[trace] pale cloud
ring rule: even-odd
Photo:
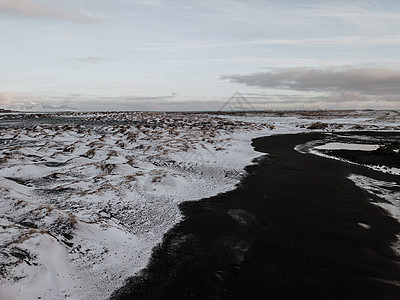
[[[131,47],[115,49],[112,51],[119,52],[181,52],[189,50],[204,49],[230,48],[237,47],[262,46],[275,46],[326,47],[348,47],[389,46],[391,45],[396,46],[400,45],[400,35],[391,35],[375,37],[362,35],[355,36],[340,36],[320,38],[290,39],[256,39],[244,41],[224,42],[212,42],[176,44],[156,43],[137,45]]]
[[[379,2],[375,1],[366,1],[355,1],[344,3],[333,1],[329,1],[329,3],[323,3],[319,2],[309,5],[297,5],[301,9],[296,12],[309,18],[330,18],[338,21],[350,23],[360,28],[366,29],[370,29],[374,32],[378,32],[382,30],[393,29],[399,24],[400,16],[399,9],[400,7],[398,1],[383,1]]]
[[[251,64],[261,64],[278,65],[276,64],[282,65],[290,63],[291,64],[314,64],[319,61],[312,59],[295,59],[297,58],[289,59],[281,59],[249,57],[239,57],[237,58],[224,58],[208,59],[186,60],[168,60],[164,62],[166,64],[180,66],[197,66],[225,64],[227,65],[238,64],[248,65]]]
[[[96,19],[80,11],[68,8],[63,5],[58,0],[50,1],[19,0],[0,0],[0,14],[12,17],[21,17],[37,19],[46,19],[61,20],[73,22],[84,23],[91,23],[96,22]]]
[[[332,93],[328,95],[323,97],[319,97],[318,101],[321,101],[331,103],[338,103],[355,102],[359,103],[364,102],[376,102],[382,100],[379,96],[375,95],[368,95],[358,92],[341,92],[337,93]],[[386,99],[383,99],[385,102],[390,100],[385,98]]]
[[[14,93],[6,91],[7,92],[0,92],[0,105],[9,105],[13,102],[12,101],[18,98]]]
[[[98,64],[107,62],[111,61],[111,59],[107,57],[93,56],[88,56],[84,57],[76,57],[68,59],[69,61],[81,63],[94,64]]]
[[[161,8],[165,6],[165,1],[163,0],[125,0],[125,2],[135,4],[147,6],[158,7],[156,8]]]
[[[137,45],[133,47],[126,48],[114,49],[114,51],[119,52],[179,52],[192,49],[199,49],[216,48],[231,47],[237,45],[233,43],[215,43],[209,42],[211,43],[193,43],[177,44],[155,43]]]
[[[363,36],[341,36],[326,38],[295,39],[260,39],[243,43],[249,45],[271,45],[294,46],[323,46],[321,47],[330,46],[379,46],[400,45],[400,35],[392,35],[390,36],[373,37]]]

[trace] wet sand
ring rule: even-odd
[[[252,145],[260,152],[269,153],[258,160],[257,164],[247,168],[249,175],[241,183],[236,190],[200,201],[183,203],[180,207],[185,219],[168,232],[163,242],[154,252],[148,268],[139,276],[131,278],[127,284],[113,294],[112,299],[400,299],[400,272],[399,259],[390,247],[400,230],[400,224],[382,209],[370,203],[368,194],[346,178],[351,173],[364,175],[376,179],[399,182],[398,176],[380,173],[366,168],[309,154],[302,154],[292,149],[297,145],[312,140],[325,138],[322,133],[274,136],[255,139]],[[371,228],[363,228],[358,223],[369,224]]]

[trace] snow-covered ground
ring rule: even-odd
[[[351,174],[348,178],[353,181],[355,185],[367,191],[370,195],[375,196],[375,198],[381,199],[381,201],[376,201],[371,197],[370,201],[375,205],[379,206],[385,210],[394,218],[400,221],[400,205],[399,201],[400,197],[400,185],[395,182],[390,182],[382,181],[374,179],[361,175]],[[400,234],[397,237],[397,242],[392,245],[393,250],[400,256]],[[364,224],[368,226],[367,230],[371,225]]]
[[[399,130],[400,113],[379,111],[325,112],[290,113],[204,114],[127,112],[103,113],[14,114],[0,116],[0,247],[0,299],[106,299],[116,289],[124,284],[125,279],[144,268],[149,260],[153,247],[160,243],[164,234],[181,219],[178,204],[185,201],[202,199],[233,189],[245,174],[244,168],[256,157],[262,155],[251,148],[251,139],[264,135],[305,132],[315,129],[324,131],[357,129],[380,130]]]

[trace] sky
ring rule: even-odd
[[[307,1],[283,0],[278,1],[258,0],[203,0],[199,1],[157,0],[0,0],[0,107],[8,107],[22,103],[39,102],[49,105],[74,107],[79,110],[217,110],[235,93],[240,92],[256,109],[400,109],[400,2],[395,0],[361,1],[311,0]]]

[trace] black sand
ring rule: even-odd
[[[311,140],[324,138],[323,134],[312,134],[275,136],[256,139],[252,142],[256,150],[271,154],[260,159],[257,164],[247,168],[249,175],[236,190],[209,199],[184,203],[180,206],[186,219],[166,234],[163,244],[154,251],[151,263],[141,276],[131,278],[126,286],[115,292],[111,299],[400,299],[400,271],[399,260],[390,247],[400,230],[400,224],[378,207],[369,202],[369,195],[346,178],[349,173],[360,174],[379,179],[399,182],[398,176],[386,175],[365,168],[307,154],[302,154],[293,150],[294,146]],[[370,229],[362,228],[358,222],[370,225]]]

